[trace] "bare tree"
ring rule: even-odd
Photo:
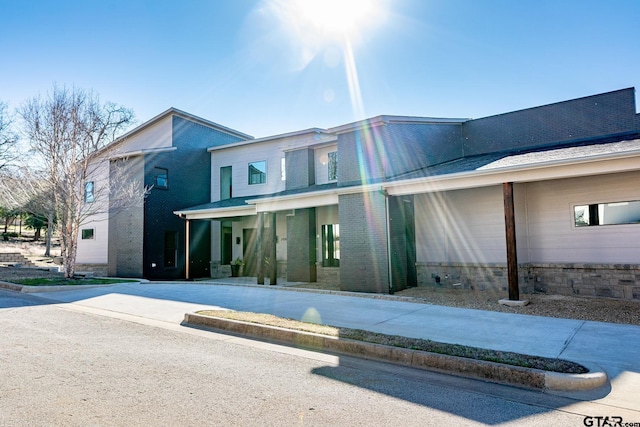
[[[12,118],[8,113],[6,104],[0,102],[0,170],[4,168],[8,164],[16,158],[15,149],[17,141],[16,135],[12,129]]]
[[[23,120],[23,130],[33,152],[37,158],[31,166],[41,170],[52,197],[61,239],[61,255],[63,259],[65,277],[70,278],[75,274],[75,269],[78,235],[82,223],[89,217],[104,208],[104,203],[98,203],[99,196],[98,191],[108,194],[108,188],[97,189],[96,184],[105,165],[91,156],[101,150],[116,139],[133,121],[133,111],[109,102],[102,104],[96,94],[75,88],[70,89],[54,86],[53,90],[44,98],[38,96],[28,101],[18,112]]]
[[[47,175],[40,170],[35,169],[26,164],[19,164],[24,162],[20,162],[2,171],[0,183],[0,206],[29,214],[34,216],[43,217],[47,219],[46,247],[44,256],[51,256],[51,242],[55,220],[55,207],[53,195]]]

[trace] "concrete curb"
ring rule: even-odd
[[[194,313],[185,313],[183,325],[216,329],[254,338],[264,339],[319,351],[327,351],[375,360],[388,362],[420,369],[432,370],[475,379],[542,390],[567,391],[579,391],[595,389],[607,383],[607,376],[602,370],[594,366],[584,366],[590,371],[585,374],[565,374],[459,357],[370,343],[252,323],[201,315]]]
[[[112,286],[120,284],[132,284],[143,283],[147,281],[140,280],[135,282],[126,282],[106,284],[82,285],[70,285],[48,286],[39,286],[21,285],[8,282],[0,281],[0,288],[3,288],[23,293],[29,293],[52,292],[69,290],[73,290]]]

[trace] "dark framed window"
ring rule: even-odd
[[[574,206],[574,223],[576,227],[608,225],[635,224],[640,224],[640,201],[623,201],[619,202],[603,203]]]
[[[155,180],[154,184],[155,188],[164,189],[168,189],[168,171],[166,168],[162,168],[156,167],[154,170]]]
[[[267,179],[266,178],[266,174],[267,170],[266,161],[260,161],[254,162],[249,163],[248,172],[248,185],[262,184],[266,183]]]
[[[232,227],[232,221],[221,221],[221,264],[226,265],[231,264],[232,258],[232,248],[233,244]]]
[[[178,233],[174,231],[165,231],[164,240],[164,267],[168,268],[172,268],[177,266],[178,239]]]
[[[232,166],[226,166],[220,168],[220,200],[224,200],[232,198],[233,194],[232,189]]]
[[[329,181],[333,181],[337,180],[338,157],[336,156],[338,155],[337,151],[335,152],[329,152],[328,155],[328,179]]]
[[[82,229],[81,232],[81,239],[83,240],[94,239],[94,229]]]
[[[325,267],[338,267],[340,262],[340,251],[339,228],[339,224],[326,224],[322,226],[322,265]]]
[[[95,187],[93,181],[87,181],[89,182],[85,182],[84,189],[84,199],[85,203],[90,203],[94,202],[94,191]]]

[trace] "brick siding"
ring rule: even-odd
[[[375,192],[339,195],[340,245],[341,249],[340,270],[340,286],[342,290],[368,292],[389,293],[389,278],[386,225],[385,194]]]

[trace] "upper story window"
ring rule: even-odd
[[[260,161],[254,162],[249,163],[248,170],[248,184],[250,185],[259,184],[263,184],[267,182],[266,175],[267,170],[266,161]]]
[[[84,190],[84,200],[86,203],[90,203],[94,202],[94,183],[93,181],[89,181],[85,183]]]
[[[337,180],[337,171],[338,159],[337,155],[338,155],[337,151],[333,151],[335,152],[329,152],[328,155],[328,179],[329,181],[333,181]]]
[[[286,161],[284,157],[282,158],[281,159],[281,181],[286,181]]]
[[[224,200],[232,198],[233,194],[232,189],[232,166],[225,166],[220,168],[220,200]]]
[[[166,189],[168,189],[168,170],[164,168],[155,167],[154,169],[155,181],[155,185],[154,183],[155,188]]]
[[[606,225],[633,224],[640,224],[640,201],[624,201],[622,202],[604,203],[574,206],[574,221],[576,227]]]

